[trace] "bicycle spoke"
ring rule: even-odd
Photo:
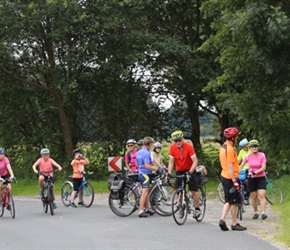
[[[178,225],[183,225],[185,222],[187,218],[188,210],[188,205],[185,199],[185,193],[183,190],[177,189],[173,196],[172,203],[172,211],[173,217],[175,221]]]

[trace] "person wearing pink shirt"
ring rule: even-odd
[[[240,169],[242,169],[247,162],[249,166],[249,176],[248,180],[249,190],[251,193],[252,201],[252,205],[255,213],[252,219],[259,219],[258,207],[258,203],[257,198],[259,198],[261,208],[262,212],[261,217],[264,221],[268,217],[266,213],[266,187],[267,183],[265,169],[266,171],[266,162],[267,162],[265,154],[259,151],[259,142],[256,140],[252,140],[248,143],[251,150],[251,153],[246,156],[243,160],[242,165],[241,163]]]

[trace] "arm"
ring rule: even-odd
[[[198,163],[198,160],[196,155],[192,156],[191,158],[193,162],[193,163],[189,171],[192,173],[195,171]]]
[[[132,172],[131,168],[128,161],[127,160],[125,160],[125,164],[129,172]],[[138,163],[136,162],[136,163]],[[136,165],[138,165],[136,164]]]
[[[88,159],[84,156],[83,155],[83,159],[86,161],[86,165],[88,165],[90,163]]]
[[[259,170],[255,171],[255,174],[259,174],[265,171],[266,169],[266,162],[264,162],[263,164],[262,162],[261,168]]]
[[[233,182],[236,182],[236,178],[234,176],[234,172],[232,163],[230,162],[228,165],[228,171],[230,175]]]
[[[154,158],[153,159],[153,164],[159,168],[164,168],[162,164],[157,160]]]
[[[243,161],[242,164],[240,166],[240,170],[243,169],[243,168],[245,164]]]
[[[8,171],[10,175],[10,179],[13,179],[14,178],[14,174],[11,166],[9,162],[6,166]]]
[[[153,171],[157,171],[158,169],[158,167],[156,167],[153,165],[154,166],[150,165],[150,162],[145,162],[144,165],[146,169]]]
[[[169,163],[168,166],[168,174],[170,174],[171,176],[173,168],[174,164],[175,161],[173,157],[170,157]]]
[[[32,168],[36,175],[37,174],[40,172],[35,168],[39,165],[39,160],[38,160],[33,164]]]
[[[52,161],[53,166],[57,167],[60,172],[62,169],[62,167],[57,163],[53,160]]]

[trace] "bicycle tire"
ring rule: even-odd
[[[11,191],[9,191],[7,195],[8,195],[8,204],[6,204],[7,210],[11,211],[10,212],[10,214],[13,220],[15,217],[15,206],[13,197]]]
[[[283,195],[281,188],[273,181],[269,179],[268,180],[266,188],[266,199],[271,205],[275,205],[283,203],[284,198]]]
[[[47,195],[47,199],[48,205],[50,209],[51,215],[54,215],[54,211],[53,200],[53,188],[52,186],[48,186]]]
[[[222,183],[219,183],[217,190],[218,194],[218,196],[219,200],[223,203],[225,203],[225,198],[224,189]]]
[[[188,213],[188,207],[189,205],[186,198],[185,199],[186,194],[184,190],[182,189],[177,189],[174,194],[173,196],[172,203],[172,212],[174,220],[179,226],[183,225],[186,221]]]
[[[83,206],[87,208],[91,206],[93,204],[94,198],[94,191],[93,187],[90,183],[86,182],[85,182],[82,190]]]
[[[173,195],[175,191],[174,187],[168,183],[163,183],[160,185],[155,185],[149,195],[150,199],[150,203],[152,208],[158,215],[163,216],[171,216],[172,214],[172,201]]]
[[[204,218],[206,211],[206,193],[202,186],[199,186],[198,189],[200,203],[199,206],[201,213],[201,215],[199,217],[195,218],[197,222],[201,222]]]
[[[4,211],[3,200],[2,203],[0,205],[0,217],[2,217],[4,213]]]
[[[47,186],[46,188],[43,188],[42,202],[43,206],[43,210],[46,214],[48,211],[48,205],[47,192],[48,194],[47,190]]]
[[[63,183],[61,190],[61,199],[64,206],[68,207],[70,205],[71,199],[71,194],[73,191],[73,184],[69,181],[67,181]]]
[[[109,198],[108,200],[109,202],[109,206],[113,213],[121,217],[126,217],[130,215],[135,212],[138,208],[138,199],[135,190],[131,190],[129,185],[128,187],[127,184],[124,188],[124,196],[118,199],[113,199],[110,193]]]

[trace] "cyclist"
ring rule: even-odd
[[[11,166],[8,157],[5,156],[6,153],[4,148],[0,148],[0,185],[1,187],[1,182],[8,178],[8,172],[10,176],[9,178],[11,181],[14,177],[14,174]],[[2,203],[2,189],[0,189],[0,203]],[[9,189],[11,189],[11,186],[9,182]]]
[[[136,150],[140,150],[143,146],[143,143],[144,141],[145,140],[141,139],[137,142],[138,149]]]
[[[249,178],[248,177],[249,190],[251,193],[252,201],[252,205],[255,213],[252,219],[257,219],[259,218],[257,197],[260,202],[262,213],[261,217],[264,221],[267,217],[266,210],[266,187],[267,183],[265,169],[266,171],[266,162],[267,162],[265,154],[259,151],[259,142],[256,140],[252,140],[248,143],[251,150],[251,153],[246,156],[241,165],[241,169],[247,162],[249,165]]]
[[[88,159],[83,155],[80,149],[75,149],[74,151],[73,149],[72,155],[74,159],[72,160],[71,165],[73,168],[73,187],[74,189],[71,195],[71,200],[69,206],[74,208],[78,208],[77,207],[74,202],[75,198],[76,195],[78,190],[81,185],[83,176],[83,173],[85,169],[85,166],[90,163]],[[83,195],[81,191],[79,194],[79,200],[78,205],[83,205],[82,197]]]
[[[154,148],[152,153],[151,151],[152,158],[153,156],[153,160],[154,166],[155,166],[159,168],[162,166],[164,169],[165,165],[163,163],[163,157],[161,153],[162,144],[159,142],[155,142],[153,146]],[[159,163],[158,165],[156,164]]]
[[[50,157],[50,150],[47,148],[43,148],[40,152],[41,158],[40,158],[33,164],[32,168],[35,174],[39,174],[38,181],[39,186],[40,190],[39,191],[39,195],[42,196],[43,194],[43,190],[44,180],[47,179],[48,173],[42,173],[40,172],[52,171],[54,165],[60,172],[62,169],[62,167]],[[54,203],[55,198],[54,196],[53,204],[54,208],[57,208],[55,201]],[[52,178],[52,184],[53,182],[53,172],[49,174]],[[38,166],[39,166],[39,171],[35,168]]]
[[[175,163],[176,171],[176,175],[182,175],[189,171],[189,189],[192,193],[195,205],[195,210],[193,214],[193,218],[198,218],[201,214],[199,206],[200,201],[199,200],[198,188],[198,184],[195,177],[196,173],[196,169],[198,161],[194,147],[190,144],[184,141],[184,133],[180,130],[172,132],[171,137],[174,142],[170,147],[169,153],[169,157],[168,174],[170,178]],[[176,187],[180,187],[182,182],[181,178],[177,178]]]
[[[239,184],[238,180],[239,170],[239,166],[237,154],[236,150],[233,145],[238,141],[238,136],[240,133],[238,129],[234,127],[229,127],[224,130],[224,135],[226,138],[226,142],[221,146],[219,154],[220,163],[222,168],[221,177],[221,181],[224,189],[225,195],[225,202],[222,213],[221,218],[219,222],[219,226],[223,232],[229,230],[226,224],[225,220],[228,213],[231,210],[232,223],[231,228],[233,230],[242,231],[248,229],[240,225],[237,221],[238,206],[239,198],[237,192],[231,193],[230,190],[234,188],[234,189],[239,190]]]
[[[129,150],[125,155],[125,162],[126,166],[129,171],[129,172],[133,173],[137,171],[138,171],[138,166],[136,164],[136,156],[137,152],[136,145],[136,141],[133,139],[129,139],[126,143],[127,146]]]

